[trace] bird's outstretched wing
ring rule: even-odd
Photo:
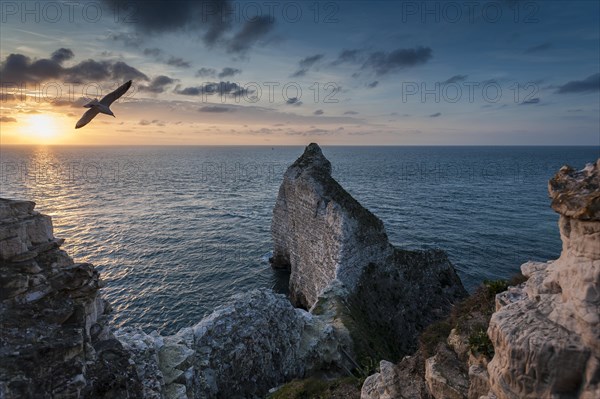
[[[99,112],[98,108],[97,107],[93,107],[86,111],[80,119],[76,124],[75,128],[78,129],[88,124]]]
[[[125,94],[131,86],[133,80],[129,80],[129,81],[122,85],[112,92],[103,97],[100,101],[100,103],[108,107],[115,101]]]

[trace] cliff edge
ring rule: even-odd
[[[556,260],[545,263],[529,262],[521,266],[522,273],[530,279],[521,286],[512,289],[496,298],[497,310],[492,317],[488,332],[495,349],[495,355],[488,367],[491,391],[498,399],[511,398],[575,398],[590,399],[600,397],[600,159],[594,164],[588,164],[581,172],[565,165],[549,182],[549,191],[553,209],[559,213],[559,228],[563,245],[560,257]]]
[[[34,211],[34,202],[0,199],[0,398],[100,397],[114,397],[116,392],[127,392],[130,398],[142,397],[142,387],[134,368],[129,361],[129,354],[111,332],[103,318],[107,305],[98,292],[102,284],[97,271],[89,263],[75,263],[60,247],[65,240],[54,238],[51,218]]]

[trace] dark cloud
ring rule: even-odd
[[[323,115],[324,113],[324,111],[320,109],[318,111],[317,109],[314,113],[314,115]]]
[[[434,118],[436,118],[442,115],[440,112],[439,112],[429,115],[429,117]]]
[[[198,70],[195,75],[197,77],[215,77],[217,72],[214,68],[205,68],[203,67]]]
[[[226,67],[222,69],[222,71],[218,74],[218,78],[222,78],[234,76],[234,75],[239,74],[242,72],[240,69],[228,67]]]
[[[112,78],[119,80],[141,80],[148,81],[149,79],[147,76],[135,68],[130,66],[124,62],[118,61],[112,65]]]
[[[270,31],[274,24],[273,16],[260,16],[252,19],[242,18],[245,22],[240,28],[238,18],[231,18],[235,11],[231,0],[153,0],[149,1],[135,0],[120,1],[116,0],[102,0],[104,4],[108,5],[113,13],[117,12],[125,17],[130,16],[127,22],[143,37],[149,34],[158,34],[170,32],[185,32],[198,34],[207,46],[222,44],[232,53],[243,53]],[[138,35],[132,35],[132,37],[121,37],[117,36],[116,40],[121,40],[131,45],[140,39]]]
[[[368,89],[369,88],[373,88],[377,87],[377,86],[379,83],[379,81],[374,81],[372,82],[367,84]]]
[[[343,115],[355,115],[359,114],[358,112],[354,111],[347,111],[343,113],[345,114]]]
[[[300,67],[297,71],[290,75],[290,77],[300,77],[305,76],[311,67],[324,58],[324,54],[318,54],[306,57],[298,62]]]
[[[522,102],[521,105],[537,104],[541,102],[540,98],[536,98],[529,99]]]
[[[159,75],[152,80],[149,85],[140,85],[138,90],[154,93],[163,93],[166,89],[166,87],[174,83],[176,80],[164,75]]]
[[[432,56],[432,49],[428,47],[419,47],[412,49],[397,49],[391,52],[385,52],[381,51],[370,54],[368,58],[363,65],[363,69],[368,68],[372,68],[377,75],[384,75],[388,73],[408,67],[410,67],[426,63]]]
[[[588,77],[583,80],[577,81],[571,81],[559,87],[560,88],[555,92],[561,94],[572,93],[588,93],[598,91],[600,91],[600,73],[596,73]]]
[[[176,88],[175,93],[182,95],[194,96],[205,95],[213,95],[218,94],[221,96],[230,96],[237,97],[251,94],[255,91],[244,89],[236,83],[227,81],[227,82],[220,81],[222,82],[212,82],[204,85],[192,87],[187,87],[182,89]]]
[[[214,113],[218,113],[235,112],[235,109],[233,108],[221,106],[204,106],[198,109],[199,112]]]
[[[109,80],[125,80],[134,79],[148,81],[148,77],[137,69],[121,61],[116,62],[106,61],[86,60],[68,68],[63,67],[56,59],[64,60],[69,57],[69,53],[60,49],[52,54],[53,59],[39,59],[34,61],[22,54],[10,54],[0,65],[0,80],[4,83],[40,83],[45,81],[62,79],[71,83],[94,82]]]
[[[243,53],[268,33],[274,27],[274,20],[268,16],[261,16],[251,20],[247,21],[240,31],[234,35],[234,36],[228,43],[227,48],[230,53]]]
[[[363,50],[357,49],[344,49],[339,55],[337,59],[332,62],[332,65],[338,65],[344,63],[356,63],[360,62],[360,57],[359,57],[363,52]]]
[[[302,105],[302,102],[296,97],[291,97],[293,98],[289,98],[286,102],[286,104],[291,105],[298,106]]]
[[[529,54],[539,52],[541,52],[549,49],[552,48],[552,44],[549,42],[547,42],[542,44],[531,47],[525,50],[524,53]]]
[[[309,68],[322,59],[323,59],[324,55],[322,54],[315,54],[317,55],[309,56],[299,61],[299,63],[300,67],[305,68]]]
[[[152,125],[161,126],[165,126],[165,124],[163,121],[157,120],[155,118],[155,120],[148,121],[150,120],[141,120],[139,123],[139,125],[146,126]]]
[[[308,69],[300,69],[289,76],[293,78],[297,77],[301,77],[305,76],[308,71]]]
[[[0,122],[3,123],[16,123],[17,121],[16,119],[12,117],[2,116],[0,118]]]
[[[190,62],[188,61],[183,60],[182,58],[176,57],[171,56],[166,62],[167,65],[173,66],[181,68],[190,68],[191,66]]]
[[[444,84],[449,84],[461,82],[467,79],[468,75],[455,75],[441,83]]]
[[[59,64],[63,63],[63,62],[71,59],[75,56],[72,50],[64,48],[61,48],[52,53],[51,57],[52,61],[53,61]]]

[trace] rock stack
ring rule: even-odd
[[[559,259],[545,263],[529,262],[520,267],[529,280],[522,286],[513,288],[497,297],[497,310],[492,317],[488,331],[495,349],[495,355],[488,367],[492,394],[499,399],[520,398],[572,398],[591,399],[600,397],[600,159],[594,164],[588,164],[581,172],[565,166],[549,181],[549,191],[553,209],[560,214],[559,226],[563,247]]]
[[[382,221],[365,208],[340,186],[331,175],[331,165],[317,144],[312,143],[286,171],[273,213],[272,232],[274,247],[272,266],[291,270],[289,286],[291,299],[295,305],[319,311],[319,307],[327,307],[324,303],[333,299],[344,302],[339,313],[345,313],[346,324],[355,340],[358,354],[374,358],[382,356],[388,360],[394,360],[415,350],[417,336],[425,326],[447,315],[453,303],[465,297],[466,293],[459,278],[444,252],[439,250],[423,251],[407,251],[394,248],[389,242]]]

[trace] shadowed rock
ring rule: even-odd
[[[142,388],[135,372],[129,361],[129,355],[112,335],[103,320],[106,304],[98,292],[100,285],[99,275],[92,265],[85,263],[75,263],[60,247],[64,240],[54,239],[51,218],[34,211],[34,202],[0,199],[0,398],[99,397],[142,397]]]

